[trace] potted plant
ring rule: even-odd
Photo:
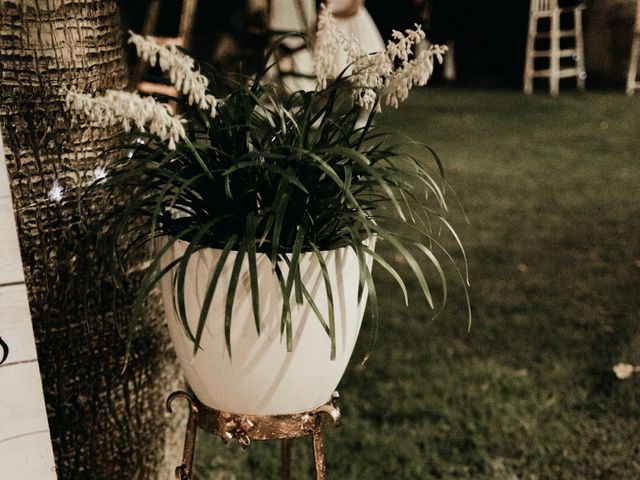
[[[458,237],[442,215],[446,211],[441,164],[429,147],[391,136],[372,122],[382,103],[393,107],[406,98],[412,85],[425,85],[445,49],[434,45],[412,57],[411,51],[425,36],[420,28],[394,34],[385,51],[366,56],[354,40],[342,38],[326,9],[321,11],[314,53],[319,87],[314,91],[287,92],[265,80],[272,51],[267,52],[262,68],[251,78],[223,78],[174,47],[161,46],[132,33],[130,39],[140,57],[167,74],[178,93],[179,117],[169,106],[133,93],[109,91],[97,96],[70,90],[66,96],[67,107],[99,122],[123,126],[130,136],[123,145],[129,154],[116,164],[98,166],[93,184],[118,205],[118,215],[96,223],[101,263],[121,271],[143,248],[153,250],[135,303],[139,309],[153,288],[160,284],[169,330],[187,380],[200,401],[217,410],[256,415],[286,414],[313,409],[327,401],[341,378],[353,350],[368,298],[373,326],[372,342],[378,331],[377,295],[371,271],[375,263],[394,277],[407,303],[405,280],[387,260],[375,252],[375,243],[388,243],[412,271],[428,306],[435,308],[425,271],[435,271],[446,297],[446,279],[437,257],[452,258],[436,238],[441,225]],[[350,64],[340,72],[335,69],[335,53],[344,47]],[[411,225],[412,236],[397,234],[394,225]],[[362,110],[368,113],[365,126],[356,125]],[[428,160],[415,156],[415,148],[422,149]]]

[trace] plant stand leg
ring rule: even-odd
[[[281,480],[291,480],[291,470],[290,466],[291,460],[291,447],[289,439],[283,439],[281,443]]]
[[[314,429],[312,435],[313,453],[315,466],[316,476],[316,480],[325,480],[325,466],[322,435],[320,429]]]
[[[192,471],[198,421],[198,408],[190,395],[185,392],[179,391],[169,395],[166,404],[168,413],[173,413],[171,405],[175,398],[180,397],[187,399],[189,403],[190,409],[185,438],[182,462],[175,470],[175,480],[190,480]]]

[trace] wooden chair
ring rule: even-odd
[[[577,86],[580,91],[584,91],[586,75],[584,61],[584,50],[582,20],[583,5],[567,8],[560,8],[557,0],[531,0],[524,77],[524,92],[530,95],[533,91],[533,79],[538,77],[549,78],[550,93],[555,96],[559,94],[559,83],[561,78],[576,77]],[[548,58],[548,68],[536,69],[535,62],[537,58]],[[567,17],[572,17],[572,29],[562,29],[561,20]],[[543,50],[536,49],[536,41],[541,39],[548,42],[548,48]],[[569,67],[562,67],[561,62],[563,58],[572,58],[576,65]],[[538,30],[540,20],[545,20],[549,25],[549,29]],[[561,46],[562,39],[566,39],[574,45],[567,48]]]
[[[637,4],[636,19],[632,44],[631,54],[627,79],[626,90],[627,95],[633,95],[636,90],[640,90],[640,81],[638,78],[638,64],[640,61],[640,0]]]
[[[159,16],[161,10],[162,0],[151,0],[148,7],[142,30],[142,35],[152,37],[158,44],[165,45],[176,45],[184,48],[188,48],[190,43],[197,6],[197,0],[183,0],[178,33],[178,37],[153,37],[157,27]],[[177,96],[177,92],[173,86],[161,83],[148,81],[144,81],[143,77],[146,66],[145,62],[139,61],[136,67],[134,75],[134,82],[138,92],[148,94],[158,94],[173,97]]]

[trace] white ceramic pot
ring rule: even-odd
[[[215,409],[236,413],[259,415],[289,414],[310,410],[327,402],[343,375],[357,339],[366,303],[367,291],[358,303],[359,264],[353,249],[345,248],[323,252],[333,288],[336,334],[336,359],[330,360],[330,338],[306,302],[299,307],[292,297],[293,351],[287,352],[285,337],[280,332],[282,298],[278,281],[267,255],[259,253],[257,260],[261,321],[261,335],[257,334],[253,313],[248,262],[245,258],[235,296],[231,334],[232,357],[227,352],[224,333],[224,315],[228,284],[236,254],[231,252],[226,262],[212,301],[201,342],[201,350],[193,355],[193,344],[184,332],[174,306],[173,275],[165,275],[161,283],[163,301],[170,334],[187,381],[201,402]],[[221,250],[204,248],[189,260],[185,284],[185,303],[189,327],[195,332],[204,294]],[[303,253],[300,261],[303,282],[321,312],[328,319],[327,295],[319,263],[312,253]],[[187,242],[177,241],[164,258],[164,264],[182,255],[187,247]],[[286,264],[282,270],[286,277]]]

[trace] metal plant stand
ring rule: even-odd
[[[309,436],[312,440],[316,476],[316,480],[325,480],[325,470],[322,431],[326,425],[340,425],[340,410],[335,404],[339,396],[337,391],[327,403],[311,411],[287,415],[266,416],[234,414],[213,409],[201,403],[195,396],[183,391],[175,391],[166,399],[167,410],[172,413],[172,404],[175,399],[181,397],[188,401],[190,409],[185,440],[182,463],[175,470],[175,480],[187,480],[191,479],[197,427],[220,436],[225,443],[235,438],[243,448],[247,448],[252,441],[281,440],[281,479],[290,480],[290,439]]]

